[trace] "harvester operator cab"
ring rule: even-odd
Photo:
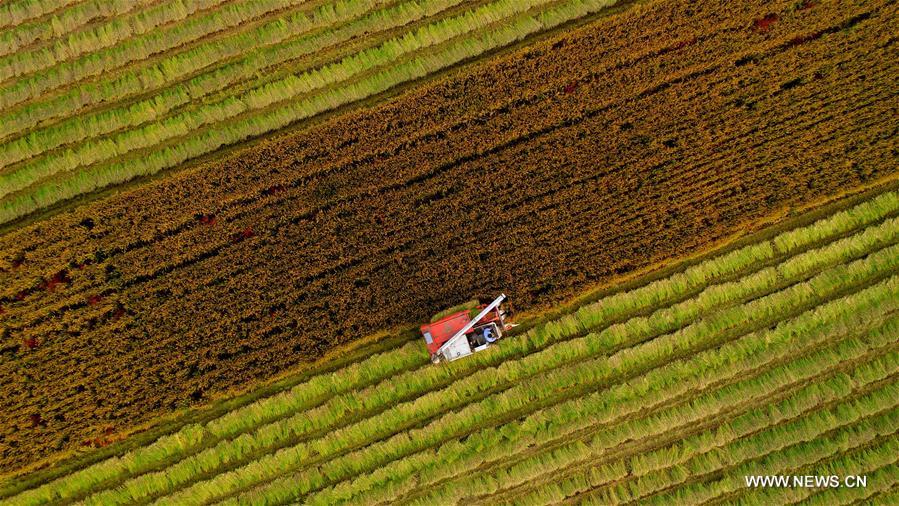
[[[514,326],[506,321],[506,312],[502,306],[506,296],[502,294],[489,304],[481,304],[475,300],[443,311],[434,316],[429,324],[421,325],[421,331],[433,362],[451,361],[485,349],[491,344],[502,338],[505,332]]]

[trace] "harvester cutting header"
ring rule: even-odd
[[[503,333],[515,326],[505,321],[506,313],[501,306],[506,297],[505,293],[500,295],[490,304],[482,305],[475,301],[439,313],[432,318],[430,323],[421,326],[421,331],[434,363],[442,361],[451,361],[485,349],[492,343],[503,337]]]

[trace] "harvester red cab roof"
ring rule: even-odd
[[[504,332],[513,326],[505,321],[506,311],[501,307],[506,295],[502,294],[489,304],[481,304],[476,301],[439,313],[427,324],[421,326],[421,332],[434,363],[444,360],[454,360],[484,349],[502,337]]]

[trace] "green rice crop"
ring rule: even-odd
[[[884,339],[868,338],[867,344],[859,341],[822,349],[808,358],[801,354],[831,340],[840,343],[850,327],[854,332],[874,322],[872,305],[897,305],[882,287],[825,305],[782,324],[772,331],[754,333],[715,349],[695,355],[685,362],[677,362],[655,369],[639,379],[531,415],[524,421],[511,423],[498,430],[489,429],[469,436],[464,443],[450,441],[434,452],[424,452],[394,462],[373,472],[303,499],[307,504],[333,504],[344,501],[354,502],[385,500],[420,487],[431,491],[418,502],[427,504],[450,502],[531,481],[541,473],[551,473],[591,454],[604,452],[627,441],[667,431],[674,427],[695,424],[740,402],[784,388],[804,377],[810,377],[882,343]],[[889,360],[895,353],[877,363],[860,365],[850,378],[840,375],[825,383],[813,383],[806,388],[808,401],[800,404],[798,394],[783,402],[797,409],[851,388],[855,381],[873,382],[897,367]],[[592,426],[601,428],[590,443],[576,442],[520,460],[511,468],[499,467],[493,463],[583,431]],[[790,356],[798,357],[791,363],[744,379],[735,386],[703,393],[710,386],[751,371],[764,371],[765,365]],[[648,418],[639,414],[646,409],[694,393],[702,393],[701,397],[670,407]],[[899,318],[877,332],[891,341],[899,332]],[[653,456],[642,456],[631,466],[635,471],[651,465]],[[474,477],[466,473],[456,478],[459,472],[482,466],[491,469]]]
[[[34,131],[0,146],[0,167],[30,158],[65,144],[81,141],[162,118],[171,111],[222,89],[236,92],[235,84],[244,80],[255,82],[267,79],[264,69],[311,54],[361,35],[400,26],[437,13],[457,4],[463,0],[412,0],[369,12],[378,3],[374,0],[342,0],[334,4],[326,4],[310,12],[303,10],[288,15],[247,32],[239,32],[170,56],[149,66],[135,69],[106,81],[84,83],[68,92],[9,114],[6,122],[0,121],[0,136],[32,127],[42,120],[58,115],[65,115],[94,104],[112,102],[148,89],[163,88],[159,93],[135,102],[126,102],[117,107],[79,115]],[[228,61],[224,66],[203,69],[201,73],[185,81],[177,81],[211,62]]]
[[[89,141],[77,147],[41,157],[12,172],[0,172],[0,197],[20,190],[42,179],[80,167],[125,155],[134,150],[150,147],[209,125],[220,123],[236,116],[294,98],[349,79],[371,69],[388,65],[406,55],[463,35],[552,0],[499,0],[453,18],[425,26],[414,32],[390,40],[381,45],[345,58],[339,62],[295,76],[291,75],[279,81],[271,82],[242,94],[214,103],[206,104],[181,114],[106,138]]]
[[[214,129],[204,129],[194,132],[184,126],[168,125],[184,135],[177,143],[163,145],[136,158],[118,161],[81,171],[74,171],[38,184],[33,184],[25,191],[4,197],[0,203],[0,222],[5,222],[56,202],[91,190],[131,179],[136,176],[151,174],[222,146],[273,130],[336,107],[377,94],[401,83],[418,78],[493,48],[506,45],[525,36],[582,16],[612,4],[615,0],[571,0],[548,10],[523,15],[471,37],[455,39],[437,49],[414,57],[407,61],[373,73],[348,84],[332,87],[319,93],[293,101],[287,101],[231,122],[218,123]],[[307,85],[318,79],[330,77],[319,73],[303,79],[296,78],[285,81],[281,87],[267,87],[253,92],[252,104],[270,103],[291,92],[293,85]],[[212,114],[227,114],[230,109],[246,109],[249,103],[230,101],[215,110]],[[432,38],[423,31],[417,39],[396,42],[400,48],[405,43],[420,44]]]
[[[603,487],[583,499],[586,503],[603,504],[644,500],[655,492],[676,487],[688,479],[713,473],[742,459],[748,460],[777,451],[786,442],[808,441],[844,425],[848,425],[870,416],[874,416],[894,406],[899,398],[899,386],[885,385],[866,395],[841,402],[828,409],[817,410],[812,407],[785,419],[781,410],[769,411],[767,417],[757,412],[734,421],[745,425],[738,429],[725,422],[714,432],[705,432],[650,454],[661,461],[665,461],[665,465],[644,473],[632,470],[626,477],[616,476],[619,464],[598,466],[571,478],[556,480],[525,495],[515,497],[516,504],[543,504],[563,500],[567,497],[599,487]],[[747,422],[752,417],[754,425]],[[623,463],[628,467],[633,461]]]
[[[99,18],[120,16],[146,4],[148,0],[136,0],[111,2],[106,0],[89,0],[78,3],[50,16],[49,20],[27,21],[0,31],[0,56],[15,52],[22,48],[31,44],[49,40],[69,33],[83,26],[90,21]]]
[[[18,51],[0,58],[0,82],[13,77],[34,73],[84,54],[97,51],[146,33],[163,25],[183,20],[199,11],[209,9],[226,0],[177,0],[159,4],[142,11],[119,17],[114,17],[103,23],[93,26],[86,30],[72,32],[65,36],[57,38],[50,43],[32,50]],[[59,29],[64,29],[66,21],[56,21],[61,25]],[[114,11],[117,9],[109,8],[103,10]]]
[[[882,446],[876,446],[876,456],[868,454],[865,460],[869,462],[885,463],[895,461],[899,448],[899,438],[895,437],[896,429],[899,425],[899,408],[894,407],[877,415],[864,418],[850,425],[839,426],[845,420],[855,420],[864,414],[854,409],[825,417],[809,419],[803,429],[813,434],[832,428],[840,427],[828,433],[826,437],[811,438],[803,437],[801,433],[791,437],[784,429],[774,434],[767,440],[741,448],[739,452],[732,454],[720,453],[718,465],[732,465],[724,477],[718,480],[685,486],[668,493],[652,497],[648,504],[701,504],[727,494],[745,491],[744,476],[763,474],[786,475],[792,470],[873,442],[885,436]],[[764,492],[749,501],[764,500]],[[898,398],[892,397],[894,405]],[[740,459],[749,459],[745,463]]]
[[[0,28],[8,26],[15,26],[21,23],[37,18],[55,11],[73,3],[77,3],[78,0],[14,0],[0,4]]]
[[[35,98],[48,91],[76,81],[112,71],[129,62],[145,59],[153,55],[188,43],[199,38],[249,21],[260,16],[299,4],[308,0],[235,0],[217,8],[174,24],[127,39],[119,43],[42,70],[39,74],[27,75],[0,89],[0,108],[7,108],[23,101]],[[216,3],[220,0],[198,0]]]

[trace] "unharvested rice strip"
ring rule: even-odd
[[[181,0],[177,5],[155,2],[146,9],[139,5],[137,12],[127,13],[108,22],[85,27],[77,31],[56,37],[51,42],[32,48],[19,50],[9,55],[0,57],[0,88],[6,85],[10,80],[35,74],[49,67],[64,63],[87,53],[93,53],[131,38],[135,38],[156,29],[176,24],[199,11],[214,9],[225,0]]]
[[[701,175],[695,180],[694,187],[712,188],[707,184],[724,181],[719,176],[710,171],[696,170],[700,167],[714,165],[719,167],[728,166],[744,154],[736,155],[729,152],[717,152],[714,157],[702,157],[697,160],[701,165],[690,165],[685,157],[679,159],[683,162],[676,167],[667,168],[652,179],[654,183],[668,181],[688,172]],[[858,104],[857,99],[862,98],[862,94],[842,96],[832,101],[824,102],[817,90],[807,92],[805,97],[790,97],[790,104],[813,104],[824,113],[839,103],[850,101],[855,105],[839,115],[861,112],[868,116],[868,120],[877,115],[876,107],[884,103],[884,98],[892,98],[889,93],[865,97],[866,103]],[[797,120],[801,121],[798,125],[794,123],[792,130],[807,132],[816,127],[830,125],[835,116],[826,117],[814,116],[815,110],[803,110],[793,113],[793,109],[784,109],[791,114],[784,116],[771,115],[764,118],[770,127],[782,124],[789,124]],[[552,176],[553,172],[547,171],[547,179],[529,180],[544,189],[536,196],[548,196],[556,194],[560,188],[570,186],[572,182],[561,182]],[[763,153],[766,146],[777,140],[788,139],[795,135],[791,132],[786,132],[760,140],[744,150],[759,150]],[[764,129],[765,125],[761,127],[751,127],[750,131],[731,133],[730,137],[719,139],[708,139],[723,144],[733,142],[733,138],[751,138],[752,130]],[[510,200],[502,206],[504,211],[514,209],[534,199],[532,194],[516,200]],[[603,177],[607,173],[587,175],[576,180],[576,184],[583,184]],[[821,144],[834,139],[836,134],[831,133],[827,138],[815,137],[816,144]],[[624,162],[606,172],[620,171],[625,168],[629,162]],[[874,114],[864,108],[874,106]],[[755,165],[760,168],[766,165],[764,161]],[[664,131],[659,131],[660,136],[664,137]],[[692,156],[684,151],[683,156]],[[881,76],[887,76],[889,72],[884,72]],[[768,108],[778,110],[776,106]],[[804,121],[804,117],[811,118]]]
[[[386,491],[395,491],[389,495],[392,503],[404,503],[430,493],[442,494],[438,489],[446,490],[455,488],[455,483],[469,476],[497,470],[500,475],[513,466],[518,466],[522,460],[535,458],[539,454],[556,451],[560,447],[577,439],[589,442],[598,431],[608,431],[612,428],[652,416],[661,417],[658,413],[696,404],[695,399],[735,384],[757,378],[767,371],[781,367],[799,359],[811,357],[875,325],[876,317],[868,320],[862,320],[861,326],[850,331],[846,326],[835,333],[828,331],[823,335],[816,336],[790,354],[782,352],[763,361],[757,359],[729,370],[718,371],[714,376],[701,381],[699,387],[689,388],[679,386],[677,395],[666,397],[657,391],[652,397],[654,404],[641,406],[636,397],[631,401],[633,407],[621,401],[613,416],[615,422],[607,420],[601,423],[582,422],[558,428],[554,432],[542,431],[539,442],[528,442],[534,439],[534,435],[517,430],[517,434],[528,434],[522,439],[516,434],[514,454],[506,441],[485,459],[480,457],[480,452],[470,453],[473,462],[456,462],[457,456],[451,453],[453,460],[446,460],[439,452],[428,456],[428,462],[419,462],[415,467],[422,471],[418,478],[408,474],[408,470],[399,477],[388,470],[371,485]],[[717,420],[731,417],[734,412],[745,412],[753,407],[749,405],[744,404],[733,406],[704,421],[703,426],[717,425]],[[754,406],[769,404],[785,395],[791,395],[785,387],[767,396],[752,398]],[[845,361],[817,376],[817,383],[841,370],[850,368],[848,355]],[[752,340],[758,334],[751,334],[723,347],[727,349]],[[408,486],[388,482],[385,478],[395,478],[409,481]],[[365,494],[367,502],[371,503],[370,489],[357,489],[356,494]],[[665,368],[647,373],[646,379],[657,375]],[[437,466],[445,468],[434,475],[430,466]],[[616,388],[622,392],[633,387],[626,384]],[[691,433],[701,430],[692,424],[688,424]],[[327,494],[322,498],[315,498],[315,502],[329,501]],[[713,350],[704,354],[712,356],[723,351]],[[673,434],[679,434],[674,427],[666,427]],[[510,481],[506,479],[495,482],[507,485]],[[343,495],[343,501],[356,498]],[[697,356],[689,362],[702,361]],[[614,457],[618,454],[621,448],[615,448]],[[471,503],[474,498],[468,497],[465,503]],[[790,389],[800,386],[798,380]],[[597,419],[595,414],[585,420]],[[355,481],[368,481],[367,477]],[[807,387],[815,390],[817,385]],[[544,416],[553,416],[549,411]],[[528,479],[531,486],[536,483]],[[810,384],[806,379],[802,384]],[[604,458],[612,458],[604,453]]]
[[[79,3],[80,0],[12,0],[0,6],[0,28],[18,25],[22,23],[37,19],[57,13],[68,6]]]
[[[90,178],[95,165],[105,165],[163,151],[173,146],[184,145],[192,137],[201,151],[224,141],[212,133],[220,129],[233,127],[239,136],[244,136],[257,125],[241,126],[262,119],[264,125],[266,114],[282,107],[288,102],[315,103],[316,99],[338,89],[349,89],[392,68],[401,68],[424,55],[455,46],[482,32],[488,33],[516,20],[528,20],[545,10],[566,6],[567,0],[529,0],[525,2],[497,1],[451,19],[423,28],[412,37],[392,40],[369,52],[359,53],[331,66],[256,88],[242,95],[204,106],[106,139],[100,138],[54,156],[41,156],[29,163],[5,168],[0,172],[1,196],[15,200],[33,193],[52,181]],[[275,86],[274,91],[270,93],[269,86]]]
[[[391,445],[401,447],[405,445],[422,446],[432,448],[450,439],[463,438],[478,430],[492,427],[514,418],[518,418],[545,406],[546,402],[531,399],[519,410],[516,402],[512,401],[512,406],[506,406],[499,409],[496,415],[478,416],[475,425],[460,427],[450,432],[445,432],[443,420],[437,420],[420,430],[403,434],[398,441],[392,438],[376,444],[367,443],[361,453],[370,453],[374,459],[368,459],[360,454],[347,454],[340,459],[358,462],[366,462],[373,466],[383,465],[391,460],[412,454],[424,448],[389,449]],[[224,491],[229,494],[268,482],[272,487],[283,487],[287,482],[298,488],[297,495],[315,489],[323,479],[326,485],[338,472],[358,475],[359,469],[349,470],[342,464],[335,463],[336,468],[329,471],[319,462],[315,462],[313,468],[309,467],[310,462],[296,461],[296,466],[289,462],[294,462],[295,455],[279,452],[273,456],[262,458],[256,463],[262,467],[248,468],[252,474],[240,478],[240,473],[224,475],[213,483],[217,486],[229,486],[231,491]],[[756,320],[747,327],[741,324],[739,330],[735,327],[715,338],[703,336],[711,341],[689,346],[690,350],[679,350],[670,356],[666,355],[653,367],[665,364],[682,356],[686,353],[694,353],[713,348],[725,342],[738,338],[744,332],[749,332],[770,325],[770,321],[758,326]],[[600,388],[608,388],[607,382],[601,381],[597,384],[592,384],[593,379],[589,382],[586,380],[575,389],[582,394]],[[612,380],[612,386],[633,378],[633,374],[644,374],[649,366],[645,365],[627,373],[623,377]],[[212,494],[219,498],[223,497],[220,491],[214,492],[208,487],[212,484],[197,485],[205,490],[197,490],[203,497]],[[556,399],[557,394],[550,395],[550,405],[578,396],[577,391],[574,396],[564,395],[562,399]],[[168,498],[176,501],[180,498],[194,498],[191,488],[184,493]],[[301,474],[294,474],[294,467],[300,470],[305,469],[318,477],[314,478]],[[676,339],[680,333],[666,335],[665,339]],[[450,421],[448,426],[453,427],[461,422]],[[592,362],[583,362],[584,366],[594,366]],[[438,438],[428,433],[437,430]],[[456,412],[451,417],[464,413],[469,410]],[[268,485],[263,485],[260,491],[264,493]],[[270,482],[271,477],[284,477]],[[476,411],[480,404],[474,406]],[[419,439],[427,442],[419,443]],[[307,452],[301,451],[298,455]],[[398,451],[396,455],[390,454]]]
[[[94,242],[103,237],[118,237],[122,234],[116,233],[110,233],[115,229],[119,229],[123,226],[129,224],[116,222],[98,232],[96,229],[91,233],[91,240]],[[540,79],[545,79],[550,75],[545,73],[548,66],[544,65],[539,65],[529,69],[528,71],[520,74],[522,79],[530,78],[532,75]],[[368,130],[377,126],[383,130],[377,123],[377,118],[370,119],[368,116],[363,116],[356,119],[366,125]],[[237,200],[234,205],[244,205],[249,202],[260,199],[259,195],[257,195],[258,191],[263,189],[264,187],[260,186],[257,188],[253,188],[252,196],[250,200],[244,199]],[[51,248],[55,245],[59,245],[63,238],[57,238],[55,237],[46,243],[39,246],[42,251],[51,251],[46,248]],[[452,117],[451,111],[446,111],[441,108],[434,112],[439,117]],[[326,146],[324,150],[316,153],[316,156],[327,154],[333,151],[332,146]],[[417,132],[421,130],[421,128],[417,123],[411,125],[413,126],[408,130],[412,132]],[[29,234],[28,237],[34,240],[44,236],[46,234]],[[454,123],[449,127],[445,127],[455,130],[459,129],[459,123]],[[465,86],[471,92],[478,92],[478,87]],[[357,143],[348,146],[354,149],[358,149],[363,146]],[[111,248],[107,247],[105,248],[114,254],[120,248]],[[305,164],[313,160],[308,155],[303,160]],[[556,57],[566,57],[566,61],[570,59],[567,58],[568,54],[563,52]],[[575,66],[579,60],[575,59],[570,61],[569,65]],[[186,223],[192,224],[193,220],[189,220],[191,221],[179,222],[179,227]],[[285,165],[283,160],[272,160],[280,165]],[[70,234],[65,238],[66,242],[70,242],[73,238]],[[350,135],[350,131],[342,132],[341,137]],[[161,227],[166,225],[169,222],[162,222],[155,226]],[[48,253],[45,258],[53,258],[57,255]],[[671,17],[678,19],[684,19],[683,16],[672,15]],[[504,93],[500,93],[501,96],[505,96],[512,92],[510,91],[505,91]],[[74,229],[68,227],[61,230],[67,232]],[[509,80],[504,81],[500,80],[497,84],[502,85]],[[442,89],[441,94],[449,94],[450,92]],[[135,247],[135,245],[130,245],[125,248],[126,250]],[[146,216],[144,220],[149,220],[153,218],[152,216]],[[430,141],[432,136],[430,137],[425,137],[422,139]],[[619,41],[619,38],[613,38],[611,42]],[[470,120],[471,116],[467,114],[465,120]],[[620,66],[610,70],[621,70]],[[53,233],[55,234],[61,231],[57,228]],[[434,107],[442,106],[439,102],[438,104],[434,104]],[[140,229],[132,231],[134,233],[139,233]],[[59,265],[52,267],[55,268],[61,267],[64,265]],[[397,142],[392,139],[390,141],[392,144]],[[484,118],[487,116],[478,116],[478,118]],[[537,85],[538,80],[532,85]],[[410,141],[402,141],[407,144]],[[38,260],[41,258],[37,258],[33,260]],[[29,264],[31,263],[31,259],[29,259]],[[82,236],[86,234],[78,234]],[[146,240],[142,240],[142,242],[146,242]],[[407,125],[410,122],[406,121]],[[80,229],[75,228],[76,231]],[[596,47],[591,45],[590,47]],[[420,137],[416,137],[418,140]],[[521,88],[516,88],[517,90]]]
[[[220,37],[236,27],[249,24],[255,25],[264,22],[267,18],[276,16],[289,8],[304,5],[316,5],[328,0],[269,0],[265,1],[235,0],[205,0],[228,2],[225,8],[200,11],[182,22],[165,26],[137,37],[127,39],[115,45],[90,54],[83,55],[72,61],[60,63],[46,69],[39,75],[27,75],[8,81],[0,91],[0,106],[7,108],[20,104],[26,104],[54,90],[95,79],[104,73],[122,69],[132,64],[147,65],[163,57],[169,51],[185,51],[209,39]]]
[[[284,42],[274,43],[262,48],[256,39],[245,41],[255,49],[251,54],[237,53],[240,57],[227,57],[220,42],[216,47],[217,63],[182,79],[171,79],[156,92],[145,93],[125,101],[105,105],[76,117],[66,117],[33,131],[29,129],[18,133],[0,147],[0,163],[8,167],[4,171],[17,170],[23,160],[30,160],[36,156],[62,152],[62,148],[90,139],[118,134],[153,121],[160,121],[196,108],[207,102],[238,95],[241,91],[271,80],[272,73],[263,71],[286,67],[287,61],[263,57],[264,51],[293,47],[297,62],[291,64],[291,73],[298,73],[339,60],[353,53],[378,44],[402,32],[444,18],[456,15],[464,10],[486,3],[490,0],[445,0],[439,3],[395,0],[386,3],[381,10],[351,12],[345,8],[335,16],[325,7],[330,24],[310,28]],[[186,59],[189,53],[179,53],[177,59],[198,62],[199,58]],[[35,115],[29,115],[23,118],[36,124],[39,118]],[[422,5],[413,11],[412,5]],[[314,43],[321,38],[322,44]],[[381,21],[379,25],[370,20]]]
[[[59,12],[51,21],[31,21],[0,31],[0,56],[18,51],[31,49],[40,46],[48,41],[87,27],[94,26],[107,19],[128,14],[155,2],[159,0],[135,0],[110,2],[102,0],[86,0]]]

